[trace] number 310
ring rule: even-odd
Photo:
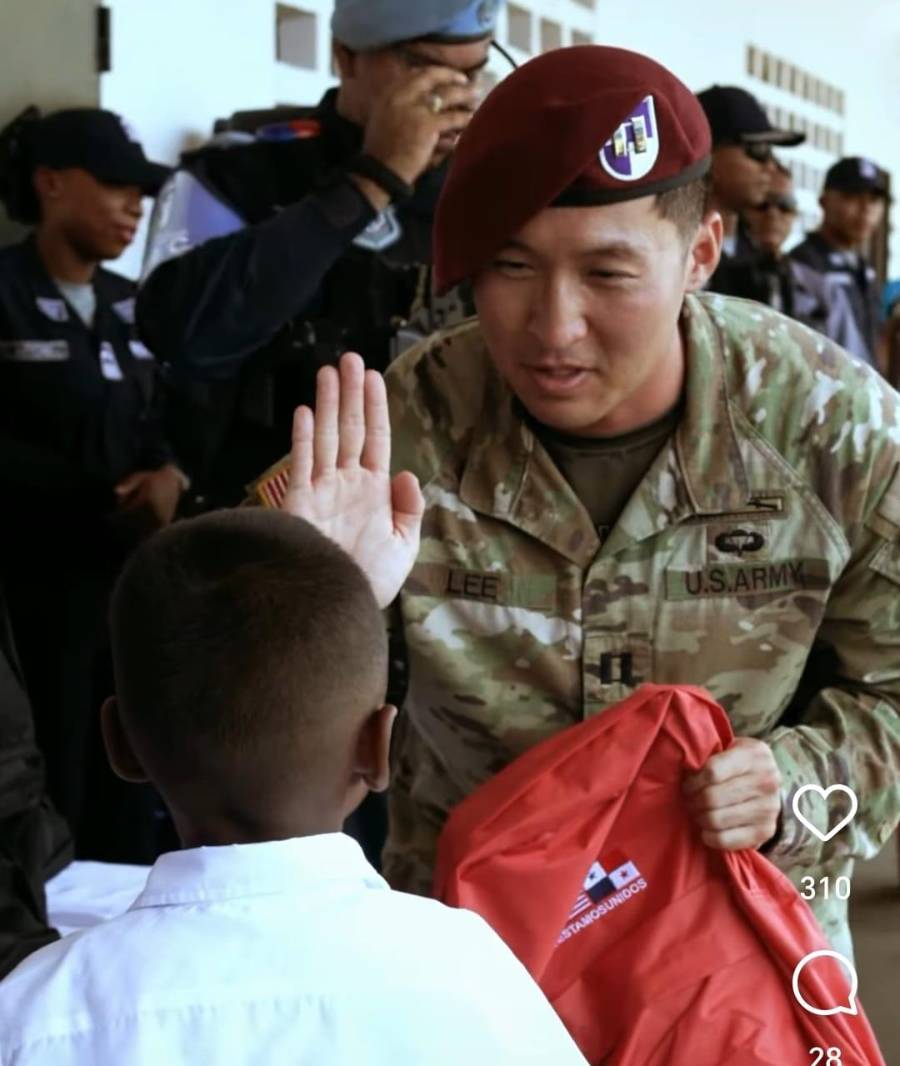
[[[838,876],[834,882],[834,896],[840,900],[846,900],[850,897],[851,885],[849,878],[845,876]],[[814,900],[817,894],[816,885],[816,879],[811,876],[801,878],[802,890],[800,894],[806,900]],[[829,899],[831,892],[830,878],[826,876],[819,878],[818,883],[822,889],[824,899]]]
[[[809,1053],[813,1056],[810,1066],[817,1066],[824,1061],[825,1064],[842,1063],[841,1050],[836,1047],[832,1047],[825,1049],[817,1047],[809,1049]]]

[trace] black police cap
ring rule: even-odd
[[[36,121],[30,132],[28,147],[31,167],[42,165],[55,169],[79,168],[87,171],[100,181],[111,184],[138,186],[145,195],[155,196],[171,172],[169,167],[148,161],[138,140],[131,134],[120,117],[109,111],[93,108],[59,110]]]
[[[778,145],[789,147],[798,145],[805,140],[805,133],[777,128],[772,126],[765,111],[752,94],[738,87],[715,85],[697,94],[711,128],[714,147],[731,144],[754,143]]]
[[[845,157],[834,164],[826,173],[824,188],[847,192],[869,192],[882,197],[888,197],[888,175],[872,161],[863,157]]]

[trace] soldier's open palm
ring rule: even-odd
[[[318,374],[315,415],[307,406],[298,408],[294,417],[290,477],[282,508],[293,515],[304,518],[346,550],[369,578],[380,606],[385,607],[396,597],[418,554],[424,502],[416,476],[405,471],[390,479],[390,429],[385,384],[379,373],[365,370],[362,358],[353,352],[341,357],[339,368],[325,367]]]

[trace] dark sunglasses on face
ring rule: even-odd
[[[773,157],[772,146],[766,143],[744,142],[741,145],[746,155],[755,162],[763,164],[770,162]]]
[[[771,209],[775,209],[784,214],[791,214],[796,213],[797,209],[796,202],[790,197],[770,197],[761,203],[756,205],[752,205],[752,210],[759,211],[767,211]]]

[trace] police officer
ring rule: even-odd
[[[874,268],[865,259],[865,249],[884,215],[888,196],[887,176],[871,159],[850,157],[839,160],[827,171],[820,201],[823,213],[822,225],[790,252],[792,259],[817,271],[844,290],[852,310],[853,329],[851,336],[835,338],[859,358],[876,367],[880,365],[879,353],[882,319],[879,288]]]
[[[5,506],[0,532],[0,576],[5,584],[12,626],[35,715],[38,741],[46,759],[49,792],[84,844],[88,831],[99,837],[95,855],[103,854],[102,835],[115,806],[98,799],[98,811],[85,809],[97,707],[109,681],[101,681],[104,656],[106,595],[124,554],[137,538],[171,521],[185,482],[160,427],[154,358],[134,333],[134,283],[101,267],[102,261],[118,257],[133,239],[141,214],[142,196],[155,194],[169,171],[146,160],[142,149],[116,115],[96,109],[73,109],[41,117],[32,109],[3,132],[0,193],[11,218],[34,228],[23,242],[0,250],[0,488]]]
[[[805,141],[804,133],[774,128],[761,105],[752,94],[738,87],[715,85],[697,95],[710,126],[713,146],[711,168],[712,204],[723,218],[724,234],[721,269],[709,282],[710,291],[729,291],[720,287],[721,273],[732,261],[755,257],[755,251],[740,223],[741,213],[764,200],[777,171],[772,149],[776,146],[793,147]]]
[[[431,294],[422,266],[429,262],[432,216],[446,161],[478,98],[477,80],[486,62],[500,0],[336,0],[332,24],[340,86],[327,92],[309,118],[263,129],[252,145],[210,146],[187,156],[158,204],[138,307],[138,324],[145,343],[170,365],[184,397],[189,389],[199,410],[190,428],[194,476],[210,504],[237,503],[251,477],[280,455],[295,403],[313,399],[315,372],[350,347],[363,353],[369,366],[384,370],[390,357],[392,339]]]
[[[855,327],[851,307],[843,288],[833,280],[784,253],[783,247],[790,235],[797,216],[797,208],[790,171],[776,160],[774,174],[768,191],[762,201],[748,206],[740,216],[751,246],[742,254],[721,262],[714,276],[715,291],[728,295],[757,300],[821,332],[843,346],[851,342]]]
[[[538,56],[499,85],[480,108],[457,149],[436,217],[435,274],[440,290],[471,278],[478,317],[401,355],[386,375],[397,477],[390,479],[385,384],[351,355],[321,373],[316,412],[298,411],[285,508],[313,520],[356,555],[385,606],[395,597],[409,658],[409,687],[397,743],[384,874],[399,888],[428,892],[437,837],[451,806],[530,746],[628,696],[645,680],[707,687],[729,715],[738,739],[685,782],[685,801],[707,846],[725,851],[759,847],[809,895],[809,880],[851,875],[854,859],[871,857],[895,830],[900,810],[900,399],[876,376],[824,338],[758,304],[700,292],[718,260],[724,228],[705,198],[711,135],[695,96],[659,63],[628,51],[585,45]],[[801,807],[819,835],[798,820],[791,804],[800,786],[853,787],[860,806],[850,825],[823,843],[849,805],[807,790]],[[850,951],[845,901],[815,890],[811,902],[837,950]],[[642,847],[665,847],[649,830]]]

